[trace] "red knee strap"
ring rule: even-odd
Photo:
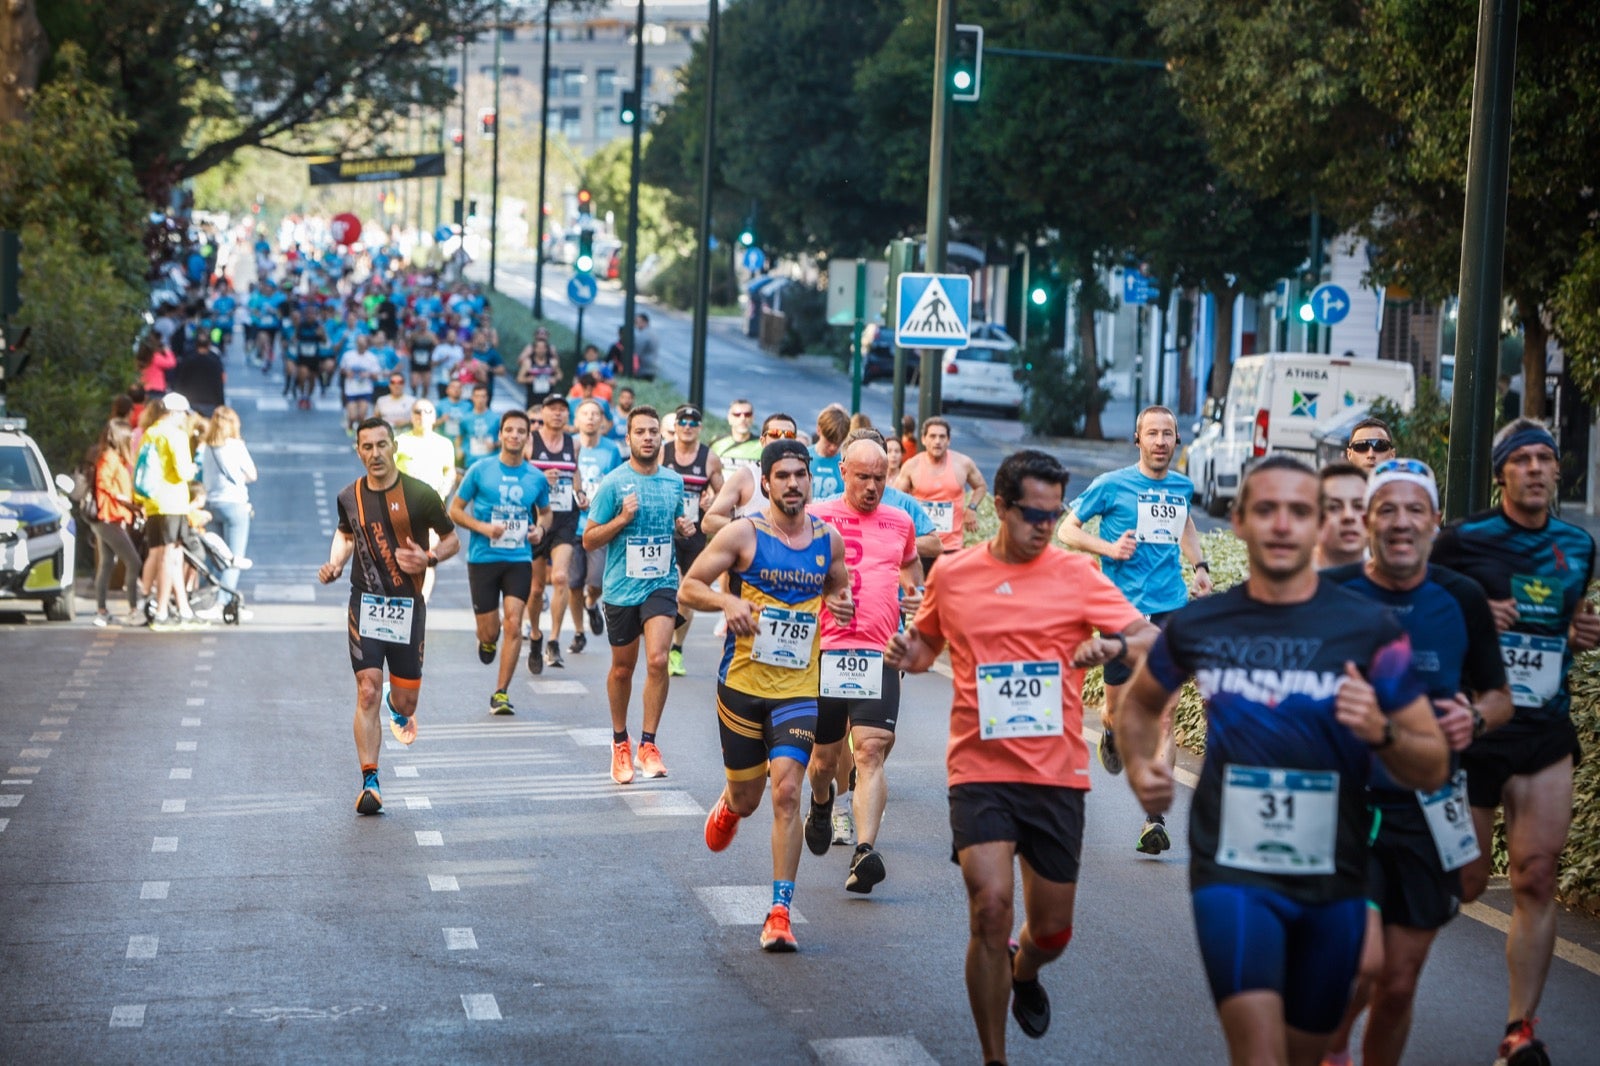
[[[1034,936],[1033,938],[1037,946],[1043,950],[1052,952],[1064,950],[1069,944],[1073,934],[1073,926],[1069,925],[1055,933],[1045,936]]]

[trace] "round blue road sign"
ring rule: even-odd
[[[597,284],[591,275],[575,275],[568,281],[567,292],[570,301],[576,306],[589,306],[597,296]]]
[[[1350,313],[1350,297],[1343,288],[1328,282],[1317,287],[1311,294],[1310,303],[1315,320],[1323,325],[1332,326],[1342,322]]]
[[[745,250],[742,257],[742,262],[745,269],[750,272],[755,273],[760,271],[764,268],[766,261],[764,253],[759,247],[750,247]]]

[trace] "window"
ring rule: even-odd
[[[581,96],[585,80],[582,68],[564,68],[561,73],[561,95],[568,98],[576,98]]]
[[[581,109],[577,107],[564,107],[560,109],[559,132],[570,141],[579,139],[582,135],[581,124]]]
[[[502,26],[500,30],[500,39],[504,42],[511,42],[516,40],[516,28],[513,26]]]
[[[596,95],[601,98],[609,98],[616,95],[617,91],[616,82],[616,72],[614,68],[598,68],[596,72]]]
[[[512,78],[516,78],[521,76],[520,64],[512,64],[502,63],[501,67],[503,77]]]
[[[614,138],[618,131],[617,108],[610,106],[601,106],[596,110],[595,135],[597,140],[605,141]]]

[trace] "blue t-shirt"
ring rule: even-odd
[[[604,418],[609,421],[613,421],[614,415],[612,409],[608,402],[597,397],[568,397],[569,417],[569,422],[576,422],[578,408],[585,402],[593,401],[600,406]],[[625,433],[617,435],[614,431],[602,434],[602,440],[619,441],[625,440]]]
[[[504,521],[520,526],[517,546],[496,546],[488,536],[470,529],[467,556],[468,563],[524,562],[532,560],[532,547],[526,540],[526,532],[537,519],[538,510],[549,505],[548,481],[541,471],[525,462],[513,467],[504,465],[498,455],[472,463],[456,491],[456,496],[469,507],[472,518],[483,522]]]
[[[1100,475],[1069,505],[1073,514],[1084,523],[1100,517],[1099,537],[1112,543],[1128,531],[1143,532],[1132,556],[1124,562],[1105,556],[1101,560],[1102,571],[1145,616],[1178,609],[1188,603],[1188,591],[1182,575],[1179,537],[1184,527],[1194,486],[1188,477],[1171,471],[1162,479],[1149,478],[1135,465]]]
[[[623,497],[633,492],[639,496],[639,509],[634,518],[608,545],[602,597],[604,602],[616,606],[637,606],[658,588],[676,589],[679,583],[679,573],[672,541],[675,530],[675,519],[683,514],[684,481],[676,472],[659,467],[653,475],[642,475],[628,462],[604,476],[597,491],[590,495],[590,519],[599,525],[609,522],[620,513]],[[627,572],[631,544],[638,553],[654,553],[663,542],[666,546],[663,558],[665,573],[654,577],[628,577]]]
[[[605,475],[622,464],[623,460],[620,452],[613,443],[602,436],[594,447],[583,446],[580,440],[577,462],[586,497],[592,499]],[[580,536],[587,524],[588,508],[582,508],[579,515],[578,530]]]
[[[841,494],[843,490],[843,483],[840,465],[843,452],[836,452],[832,457],[822,457],[814,446],[810,450],[811,457],[810,466],[812,481],[812,500],[820,502]]]
[[[882,504],[895,507],[903,511],[913,519],[915,537],[920,537],[937,532],[936,525],[918,500],[909,494],[897,489],[892,485],[886,483],[881,500]]]
[[[498,437],[500,418],[499,413],[487,409],[479,415],[469,408],[459,419],[461,437],[465,458],[470,462],[496,454],[499,450]]]
[[[463,442],[463,427],[465,420],[473,414],[472,404],[467,400],[451,401],[447,399],[442,399],[435,402],[437,416],[436,423],[436,430],[457,444],[459,449]]]

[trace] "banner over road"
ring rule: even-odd
[[[412,155],[379,157],[360,159],[325,159],[312,162],[309,168],[310,183],[314,186],[343,183],[362,183],[427,178],[439,178],[445,176],[445,157],[443,153],[422,153]]]

